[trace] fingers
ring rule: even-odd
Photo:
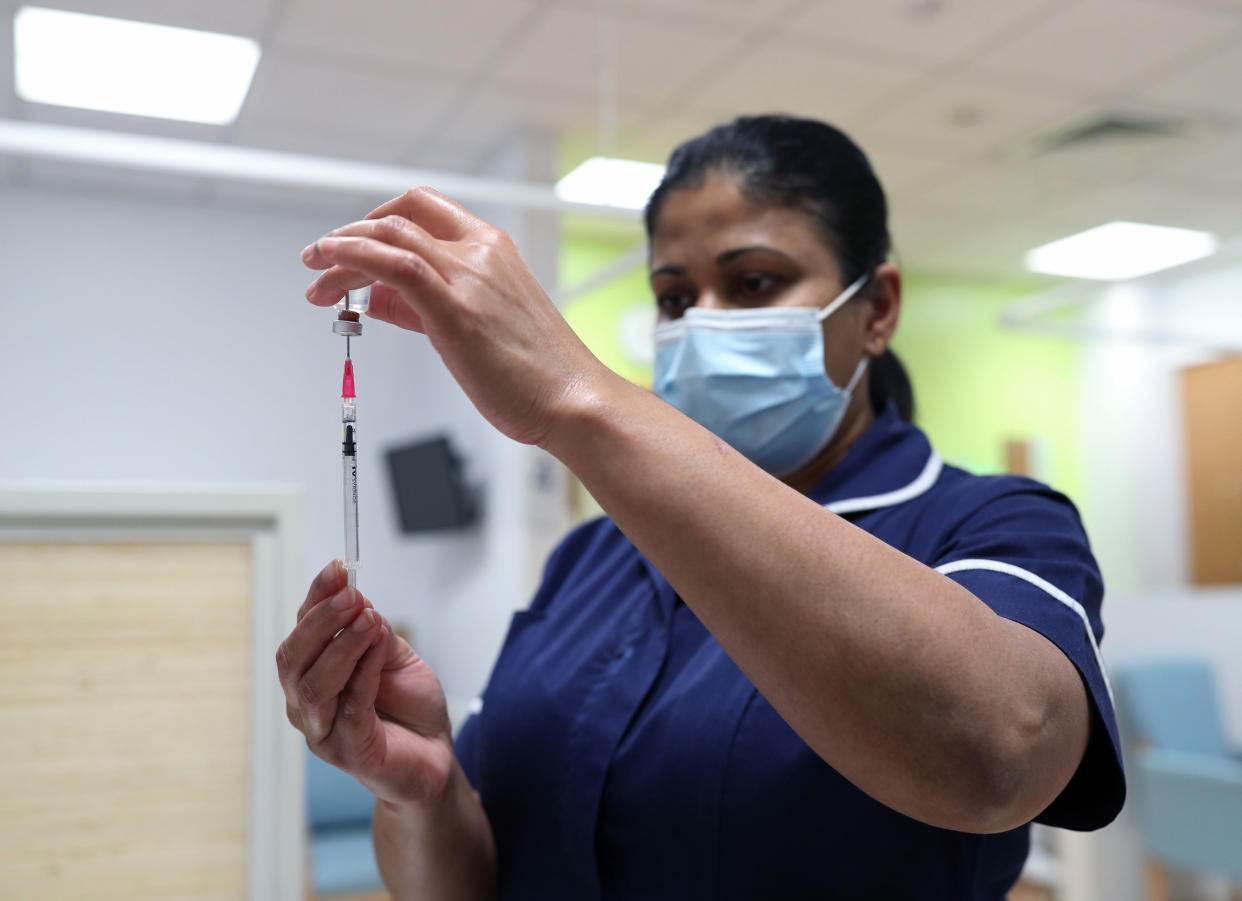
[[[335,636],[297,683],[297,702],[307,740],[313,744],[323,742],[332,731],[341,701],[341,694],[356,668],[360,659],[376,639],[379,617],[371,609],[362,609],[350,623]]]
[[[372,282],[368,316],[415,332],[426,333],[421,317],[401,296],[397,291],[380,281]]]
[[[364,287],[372,282],[366,275],[339,267],[330,267],[328,272],[316,279],[307,290],[306,297],[313,304],[319,306],[331,306],[339,301],[345,296],[345,292]],[[310,266],[310,268],[324,268],[321,266]],[[306,258],[304,250],[304,262]]]
[[[341,692],[339,708],[330,735],[348,748],[360,746],[371,736],[375,714],[375,705],[388,644],[392,637],[391,627],[382,618],[370,645],[363,654]]]
[[[308,611],[319,602],[333,594],[346,584],[345,572],[341,561],[334,559],[313,579],[303,603],[297,612],[297,622],[301,620]]]
[[[314,281],[306,292],[307,299],[315,305],[324,306],[332,305],[341,299],[346,291],[364,287],[374,280],[372,276],[337,263],[323,250],[332,240],[349,237],[363,237],[407,251],[426,262],[443,277],[448,277],[454,259],[439,243],[416,224],[400,216],[392,215],[380,219],[359,221],[336,229],[302,250],[303,263],[313,269],[327,270]]]
[[[302,617],[279,647],[276,656],[277,670],[287,701],[297,708],[301,702],[301,680],[327,647],[336,633],[351,623],[364,607],[359,594],[355,589],[342,586],[335,594],[311,607]]]
[[[392,215],[401,216],[416,223],[434,238],[450,241],[460,240],[484,224],[463,207],[431,188],[423,186],[414,188],[402,195],[387,202],[368,214],[367,219],[376,219]]]
[[[366,275],[368,283],[379,280],[399,292],[407,304],[412,297],[420,300],[420,307],[430,304],[446,306],[452,303],[453,299],[445,279],[424,256],[417,252],[369,237],[346,236],[322,238],[316,245],[316,260],[326,260],[341,270],[348,270]],[[319,305],[327,305],[325,298],[332,296],[334,288],[321,293],[319,285],[333,274],[333,270],[322,276],[308,292],[308,299]],[[425,318],[425,309],[415,311]],[[338,299],[342,292],[334,291]]]

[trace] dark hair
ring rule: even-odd
[[[711,174],[724,173],[737,176],[745,193],[757,202],[798,208],[810,216],[841,265],[843,284],[850,284],[885,261],[891,249],[885,194],[864,153],[847,135],[827,123],[781,115],[743,116],[679,145],[671,154],[663,180],[649,198],[644,215],[649,240],[653,235],[660,211],[672,190],[699,188]],[[904,420],[912,420],[914,411],[913,392],[907,373],[891,349],[886,349],[871,365],[868,378],[871,401],[877,414],[893,402]]]

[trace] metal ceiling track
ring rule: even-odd
[[[422,169],[205,142],[28,122],[0,118],[0,153],[25,158],[69,161],[111,168],[141,170],[299,188],[328,193],[395,196],[413,186],[428,185],[464,204],[486,203],[539,211],[637,221],[637,212],[608,206],[566,202],[557,196],[552,185],[492,178],[442,170]]]

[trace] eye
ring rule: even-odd
[[[763,299],[774,293],[784,285],[784,280],[778,276],[771,275],[766,273],[751,272],[743,275],[737,280],[735,289],[737,294],[744,299],[752,300]]]
[[[676,319],[681,317],[687,308],[694,306],[695,298],[686,292],[669,291],[657,294],[656,299],[657,308],[661,316],[670,319]]]

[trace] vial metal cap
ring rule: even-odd
[[[335,334],[352,337],[356,337],[362,335],[362,322],[339,319],[332,322],[332,329]]]

